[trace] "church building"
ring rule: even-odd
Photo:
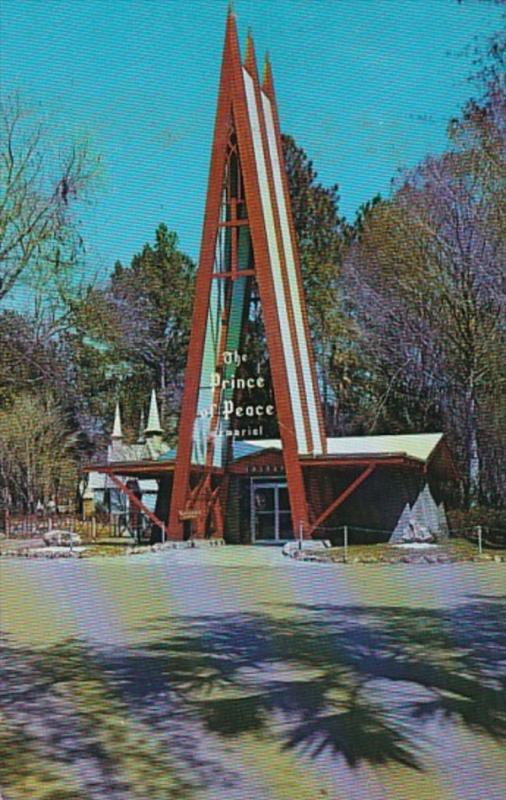
[[[248,35],[244,60],[240,54],[234,13],[229,13],[227,22],[186,375],[176,449],[137,457],[134,453],[92,467],[97,472],[107,476],[146,514],[160,538],[222,537],[231,542],[278,542],[300,537],[338,540],[344,524],[363,534],[363,541],[383,541],[400,536],[403,527],[416,519],[439,537],[446,533],[443,504],[449,483],[457,478],[448,448],[441,433],[332,438],[326,436],[284,163],[273,77],[269,59],[265,60],[261,79],[258,74],[252,37]],[[128,478],[156,480],[158,488],[155,509],[150,509],[128,488]]]

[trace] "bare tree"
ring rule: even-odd
[[[360,239],[348,256],[346,270],[349,291],[354,300],[363,330],[367,332],[369,346],[391,380],[389,391],[396,388],[401,406],[414,395],[420,408],[427,400],[434,407],[461,454],[464,469],[466,495],[471,504],[494,492],[483,484],[484,444],[484,426],[490,427],[486,412],[491,397],[501,406],[506,386],[503,367],[505,354],[506,289],[504,267],[506,253],[503,233],[489,195],[480,182],[473,152],[458,153],[450,152],[439,158],[429,158],[409,176],[392,201],[377,206],[367,221]]]
[[[55,146],[41,121],[35,121],[16,96],[8,97],[1,107],[0,156],[0,301],[8,294],[23,276],[33,270],[61,274],[75,262],[83,245],[71,210],[76,201],[83,199],[92,179],[97,174],[99,158],[91,156],[88,142],[72,144],[60,150]]]
[[[32,512],[38,500],[46,501],[53,497],[73,495],[77,482],[77,467],[75,450],[76,435],[70,428],[66,415],[50,394],[36,396],[27,392],[17,396],[0,414],[0,482],[2,486],[4,502],[13,507],[19,507]]]

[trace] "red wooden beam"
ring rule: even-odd
[[[406,466],[416,468],[423,468],[425,463],[421,460],[413,457],[402,455],[368,456],[360,456],[356,457],[351,455],[347,457],[328,457],[324,456],[319,458],[305,457],[301,459],[301,463],[304,468],[314,467],[323,468],[332,468],[338,466],[350,467],[366,465],[367,466],[373,463],[377,466]]]
[[[183,537],[179,511],[185,508],[188,499],[194,424],[197,406],[212,278],[214,272],[216,236],[221,224],[220,215],[223,187],[223,180],[231,123],[236,134],[254,257],[255,271],[262,305],[278,421],[281,437],[294,529],[302,522],[306,526],[310,523],[289,387],[288,367],[285,361],[281,336],[289,335],[296,341],[293,331],[282,331],[278,315],[274,279],[271,269],[268,234],[266,228],[245,84],[234,15],[230,12],[228,17],[205,214],[201,251],[195,294],[194,311],[179,430],[175,473],[172,493],[168,528],[170,537],[176,539]],[[252,45],[250,41],[246,67],[253,82],[263,148],[267,154],[266,134]],[[270,161],[267,157],[265,164],[278,236],[279,224],[274,199]],[[237,268],[235,250],[230,268],[232,279]],[[205,468],[215,474],[211,462]],[[288,309],[290,293],[285,290]]]
[[[311,526],[309,531],[309,535],[312,535],[316,528],[320,526],[339,506],[343,504],[346,499],[368,478],[374,470],[376,465],[372,462],[324,511]]]
[[[127,495],[133,505],[134,505],[140,510],[156,525],[162,529],[164,542],[167,538],[166,525],[146,506],[142,502],[117,476],[110,472],[109,475],[114,484]]]
[[[253,136],[250,122],[245,83],[242,74],[240,59],[237,63],[237,77],[233,85],[234,104],[237,109],[236,120],[239,147],[255,262],[257,280],[264,318],[264,322],[277,415],[290,499],[291,513],[294,529],[298,530],[301,521],[306,527],[309,520],[307,501],[299,453],[289,385],[288,369],[283,350],[282,337],[291,335],[288,330],[282,331],[278,313],[274,279],[271,268],[268,240],[256,161]],[[248,65],[248,73],[253,81],[263,145],[265,150],[265,133],[253,49],[250,42]],[[269,179],[269,167],[267,158],[265,165]],[[273,192],[270,182],[268,191]]]
[[[185,509],[189,488],[194,423],[196,414],[210,297],[211,279],[214,268],[216,234],[220,220],[223,179],[231,115],[234,62],[240,62],[234,14],[229,12],[226,31],[213,145],[199,264],[196,281],[190,341],[185,376],[181,415],[179,424],[176,463],[169,513],[168,528],[171,539],[182,539],[183,527],[178,513]]]

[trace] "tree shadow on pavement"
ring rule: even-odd
[[[296,748],[316,757],[326,750],[343,757],[348,765],[397,763],[416,769],[423,769],[423,750],[420,723],[429,719],[453,721],[500,741],[506,737],[505,677],[501,670],[506,658],[504,611],[499,602],[474,602],[450,612],[421,609],[287,605],[278,620],[270,615],[252,614],[186,619],[179,633],[150,645],[149,651],[165,674],[173,692],[196,711],[210,731],[224,737],[253,731],[267,735],[273,727],[284,748]],[[117,667],[129,685],[133,676],[127,664]],[[159,620],[155,628],[163,631],[164,620]]]
[[[69,639],[49,648],[33,650],[8,645],[2,648],[1,659],[3,667],[0,679],[0,716],[2,723],[0,733],[0,786],[10,800],[84,800],[88,798],[119,800],[130,798],[167,800],[192,797],[192,783],[180,773],[178,762],[178,748],[172,748],[139,720],[116,691],[113,675],[101,669],[95,649],[76,639]]]
[[[365,764],[374,767],[397,765],[420,771],[425,769],[428,745],[424,735],[428,721],[438,725],[456,724],[500,742],[506,738],[504,598],[486,597],[448,611],[416,608],[286,604],[265,607],[265,612],[153,618],[144,629],[145,642],[135,646],[111,647],[72,640],[44,649],[25,649],[6,643],[3,654],[4,733],[0,741],[0,781],[16,800],[35,773],[43,786],[54,786],[54,793],[31,792],[31,797],[64,800],[71,798],[191,798],[193,789],[211,784],[224,787],[234,779],[234,768],[227,759],[227,743],[239,744],[243,735],[276,742],[281,750],[297,752],[311,759],[329,755],[352,768]]]

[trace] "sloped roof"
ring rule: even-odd
[[[129,444],[117,441],[114,441],[108,448],[107,460],[109,463],[122,462],[128,462],[150,460],[157,460],[168,446],[166,442],[160,441],[155,439],[147,438],[145,442]]]
[[[111,463],[118,462],[143,460],[150,457],[148,456],[145,445],[141,443],[128,444],[126,443],[115,441],[108,448],[107,461]]]
[[[373,436],[351,437],[328,438],[327,442],[329,455],[343,456],[360,454],[375,455],[382,455],[402,453],[406,455],[426,462],[443,437],[443,433],[425,433],[419,434],[384,435]]]
[[[419,434],[384,435],[371,436],[331,437],[327,439],[328,456],[342,457],[373,456],[383,457],[388,455],[401,454],[426,462],[443,437],[443,433],[425,433]],[[281,449],[281,439],[269,439],[267,440],[247,441],[234,444],[234,459],[240,458],[260,452],[266,449]]]
[[[385,435],[345,437],[332,437],[327,439],[328,457],[381,457],[392,455],[403,455],[426,462],[442,439],[444,433],[426,433],[420,434]],[[262,440],[242,440],[233,442],[233,457],[234,461],[257,454],[269,449],[281,450],[281,439],[264,439]],[[160,460],[176,460],[176,449],[172,449],[160,456]]]
[[[116,486],[106,473],[103,473],[95,471],[90,471],[88,474],[87,488],[93,491],[98,490],[102,490],[111,488],[116,490]],[[141,479],[138,480],[140,488],[142,492],[157,492],[158,488],[158,482],[154,479]]]

